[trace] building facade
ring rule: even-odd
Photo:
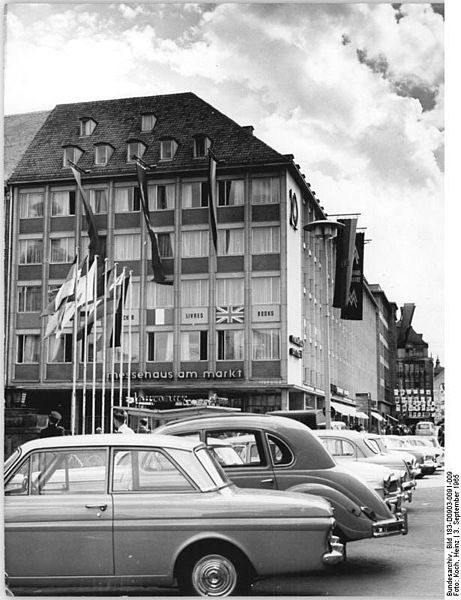
[[[209,402],[256,412],[293,408],[322,407],[325,393],[322,326],[326,308],[321,271],[328,262],[332,294],[335,258],[333,243],[327,257],[322,256],[321,244],[302,226],[327,216],[291,155],[281,155],[254,136],[252,126],[240,126],[192,93],[161,96],[60,105],[51,112],[12,173],[7,186],[11,200],[10,265],[7,289],[6,354],[6,398],[9,409],[20,406],[46,414],[50,410],[59,410],[68,429],[71,416],[73,330],[70,326],[58,342],[53,335],[45,340],[47,318],[41,316],[52,291],[63,282],[77,253],[84,258],[88,250],[87,225],[79,193],[67,161],[71,160],[83,170],[82,180],[110,266],[131,275],[123,319],[122,348],[103,351],[97,341],[102,324],[98,324],[86,350],[78,341],[76,417],[77,431],[90,431],[100,425],[108,430],[111,404],[128,403],[162,409]],[[363,322],[343,322],[333,310],[330,325],[332,336],[332,387],[339,403],[353,406],[357,392],[377,393],[376,302],[368,289],[365,294]],[[173,286],[154,283],[150,247],[137,192],[135,154],[152,167],[147,172],[150,215],[165,272],[173,279]],[[217,161],[217,252],[210,233],[208,207],[208,150],[211,146]]]

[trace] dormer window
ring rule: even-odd
[[[99,144],[95,146],[95,165],[99,165],[102,166],[107,165],[115,149],[109,144]]]
[[[141,115],[141,131],[146,132],[152,131],[156,123],[157,120],[156,116],[152,113],[148,113],[150,114],[145,114]]]
[[[64,148],[63,161],[63,167],[67,167],[69,160],[76,164],[77,164],[80,158],[83,154],[83,151],[79,148],[75,146],[68,146]]]
[[[170,138],[166,139],[160,141],[160,160],[172,160],[174,157],[178,147],[177,143],[174,139]]]
[[[97,125],[96,121],[94,119],[90,118],[81,118],[80,121],[80,136],[90,136],[93,132]]]
[[[128,141],[127,154],[127,162],[132,164],[136,160],[132,157],[135,155],[141,159],[147,148],[147,147],[144,143],[139,141],[134,140],[129,142]]]
[[[194,157],[197,158],[206,157],[208,154],[208,150],[211,145],[211,139],[204,135],[198,135],[194,137]]]

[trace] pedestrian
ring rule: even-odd
[[[46,438],[50,437],[63,436],[65,435],[65,431],[63,427],[59,425],[62,418],[61,414],[56,411],[51,411],[48,418],[48,425],[40,431],[40,438]]]
[[[149,427],[148,426],[148,419],[144,417],[140,419],[140,420],[137,432],[140,433],[150,433],[151,431]]]
[[[124,409],[115,409],[113,415],[114,427],[117,433],[121,433],[125,434],[134,433],[133,429],[130,428],[127,424],[128,415]]]

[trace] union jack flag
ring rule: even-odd
[[[244,323],[244,306],[217,306],[216,309],[216,323]]]

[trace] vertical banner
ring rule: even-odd
[[[336,239],[336,265],[334,290],[333,307],[342,308],[346,306],[348,299],[348,293],[351,285],[356,237],[357,218],[352,219],[338,219],[338,222],[343,223],[344,227],[339,228]]]
[[[215,254],[217,254],[217,219],[216,215],[217,193],[217,181],[216,176],[217,160],[211,150],[208,150],[209,158],[208,187],[208,200],[209,212],[210,226],[213,243],[215,250]]]
[[[352,279],[348,295],[346,304],[341,311],[341,318],[348,320],[361,320],[363,316],[363,275],[364,253],[364,233],[357,233],[355,237],[355,245],[353,265],[352,275]]]

